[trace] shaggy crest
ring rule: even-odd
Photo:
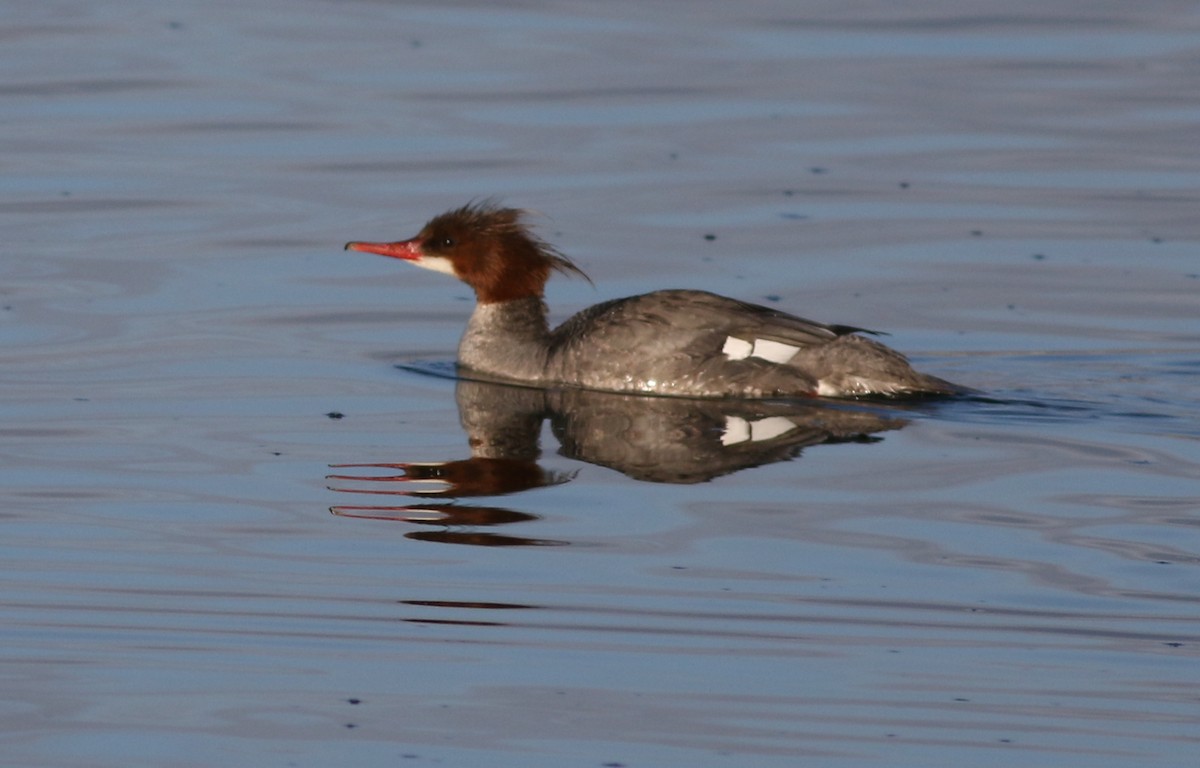
[[[495,198],[485,198],[436,216],[426,224],[420,236],[425,243],[425,248],[432,252],[447,250],[458,244],[457,238],[486,239],[499,243],[501,249],[511,254],[534,258],[550,269],[566,275],[576,275],[593,284],[589,276],[556,248],[533,233],[525,221],[530,211],[502,206]]]

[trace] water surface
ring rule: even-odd
[[[640,766],[941,765],[1192,766],[1200,755],[1200,484],[1200,259],[1200,168],[1195,151],[1200,89],[1200,16],[1191,2],[974,4],[676,3],[64,2],[24,5],[8,14],[0,48],[5,173],[0,181],[0,358],[2,563],[0,737],[11,766],[395,765]],[[716,413],[466,392],[444,373],[471,303],[466,288],[442,276],[339,250],[346,240],[408,237],[433,213],[488,194],[540,211],[538,226],[595,279],[551,284],[555,317],[602,300],[662,286],[709,289],[832,322],[882,329],[925,370],[985,391],[986,397],[951,402]],[[724,453],[720,435],[779,417],[803,427]]]

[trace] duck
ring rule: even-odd
[[[455,277],[474,290],[475,304],[457,348],[457,366],[462,376],[536,387],[568,387],[621,393],[676,397],[764,399],[805,397],[901,399],[954,396],[968,389],[914,369],[904,355],[870,337],[879,333],[855,326],[821,323],[772,308],[702,290],[664,289],[603,302],[582,310],[553,329],[549,322],[544,287],[554,273],[591,280],[579,266],[532,230],[528,212],[486,198],[434,216],[412,238],[391,242],[348,241],[344,249],[380,255]]]

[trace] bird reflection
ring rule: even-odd
[[[452,461],[363,463],[330,465],[343,471],[327,476],[336,492],[427,499],[453,499],[506,496],[571,481],[575,474],[541,467],[539,440],[543,423],[548,418],[562,456],[613,469],[642,482],[694,484],[756,466],[793,459],[806,447],[826,443],[875,441],[877,433],[901,428],[908,422],[886,411],[851,403],[683,399],[614,394],[573,389],[538,389],[459,379],[455,387],[461,425],[467,435],[471,457]],[[487,546],[554,546],[566,542],[510,536],[480,529],[538,519],[533,515],[499,507],[437,503],[395,505],[338,505],[330,510],[339,516],[400,521],[439,529],[409,532],[412,539]]]

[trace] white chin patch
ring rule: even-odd
[[[777,416],[760,419],[752,422],[740,417],[731,416],[726,418],[726,423],[721,439],[722,444],[726,446],[748,441],[754,442],[774,439],[796,428],[797,424],[786,418]]]
[[[795,346],[765,339],[755,339],[753,343],[731,336],[726,339],[722,351],[730,360],[741,360],[750,357],[756,357],[772,362],[782,364],[787,362],[795,355],[799,348]]]
[[[453,276],[456,276],[451,261],[445,257],[435,256],[423,256],[410,262],[415,265],[423,268]]]

